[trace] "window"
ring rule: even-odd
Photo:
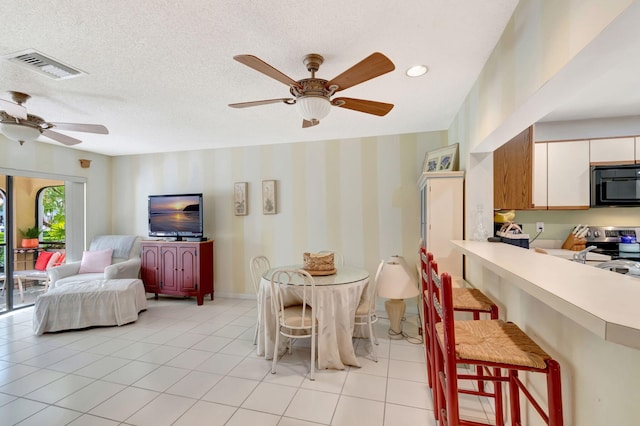
[[[40,242],[55,245],[64,245],[65,241],[65,224],[66,220],[65,213],[65,185],[51,186],[45,187],[38,191],[37,196],[37,223],[41,225],[43,231],[40,237]]]
[[[4,242],[5,224],[5,191],[2,189],[0,189],[0,242]]]
[[[5,201],[6,199],[4,190],[0,189],[0,273],[4,274],[5,270],[5,209]]]

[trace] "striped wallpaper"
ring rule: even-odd
[[[301,263],[304,251],[336,250],[342,253],[347,263],[364,267],[373,274],[380,259],[399,253],[412,262],[417,260],[419,202],[416,181],[426,152],[446,145],[447,135],[445,131],[378,137],[158,154],[113,157],[113,200],[118,200],[112,214],[114,232],[147,235],[147,198],[148,194],[199,192],[204,193],[205,235],[215,241],[215,280],[216,294],[225,295],[253,294],[248,267],[250,258],[259,254],[267,255],[274,266]],[[262,215],[262,180],[277,180],[277,215]],[[235,216],[233,209],[233,186],[234,182],[248,182],[248,216]]]

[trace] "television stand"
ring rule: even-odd
[[[202,305],[205,294],[210,294],[213,301],[214,297],[214,240],[204,241],[205,242],[165,241],[145,241],[141,243],[142,253],[141,276],[147,293],[154,293],[157,299],[158,294],[165,294],[177,296],[196,297],[198,305]]]
[[[175,242],[180,242],[184,241],[191,242],[202,242],[207,241],[209,240],[205,237],[188,237],[178,236],[166,241]]]

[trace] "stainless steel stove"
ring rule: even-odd
[[[630,236],[634,237],[640,241],[640,226],[589,226],[589,230],[585,237],[587,241],[587,246],[595,245],[597,248],[592,252],[608,255],[615,259],[624,259],[640,261],[640,252],[619,251],[619,244],[623,236]]]

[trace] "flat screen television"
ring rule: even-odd
[[[148,195],[148,215],[149,237],[172,237],[179,241],[185,238],[202,238],[203,234],[203,198],[202,193],[196,193],[192,194]]]

